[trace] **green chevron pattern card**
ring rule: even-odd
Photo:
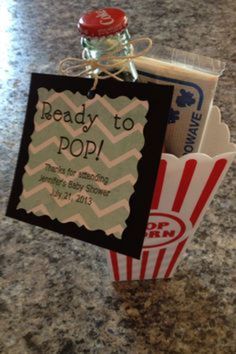
[[[24,128],[15,176],[7,211],[8,216],[64,234],[132,257],[139,258],[145,233],[164,137],[172,95],[173,87],[150,84],[121,82],[112,79],[100,80],[93,98],[88,98],[87,94],[93,82],[91,79],[78,78],[41,74],[32,74],[30,92]]]

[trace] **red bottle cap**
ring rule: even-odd
[[[128,24],[128,20],[126,15],[124,11],[118,8],[104,8],[89,12],[83,15],[79,20],[78,24],[78,28],[81,34],[90,37],[99,37],[113,35],[125,29]]]

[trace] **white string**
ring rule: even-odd
[[[135,47],[140,42],[147,43],[146,47],[135,54],[125,56],[115,55],[123,50],[125,46],[120,46],[115,50],[111,51],[110,54],[101,56],[99,59],[84,59],[72,57],[68,57],[59,62],[59,69],[60,73],[67,76],[82,77],[91,76],[95,79],[91,90],[95,90],[99,79],[113,78],[119,81],[124,81],[118,75],[126,70],[127,64],[130,61],[135,58],[142,56],[148,52],[152,46],[152,40],[147,37],[143,38],[138,38],[133,40],[128,43],[131,47]],[[121,68],[113,72],[109,71],[118,67]],[[98,69],[99,73],[94,72]],[[107,62],[107,65],[102,63]]]

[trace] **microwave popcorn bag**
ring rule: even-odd
[[[140,81],[174,85],[174,91],[167,129],[165,143],[167,152],[179,156],[190,153],[199,151],[208,116],[213,100],[219,76],[221,75],[226,65],[220,61],[192,53],[185,52],[180,50],[167,48],[154,45],[147,57],[139,57],[135,59],[135,63],[138,70]]]
[[[193,236],[207,208],[232,162],[235,155],[236,148],[235,145],[229,142],[229,131],[227,126],[220,121],[220,112],[217,106],[213,106],[211,111],[207,128],[204,135],[203,144],[205,150],[200,153],[193,153],[178,158],[170,154],[163,154],[159,168],[153,199],[146,231],[146,236],[144,242],[140,260],[129,257],[113,252],[106,253],[111,276],[114,281],[154,279],[161,278],[168,278],[172,277],[188,243]]]

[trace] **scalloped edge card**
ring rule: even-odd
[[[140,256],[151,204],[173,91],[172,86],[139,83],[121,82],[112,79],[100,80],[93,98],[88,98],[87,94],[93,83],[92,79],[79,78],[33,73],[32,76],[27,111],[15,175],[6,215],[22,221],[48,229],[136,258]]]

